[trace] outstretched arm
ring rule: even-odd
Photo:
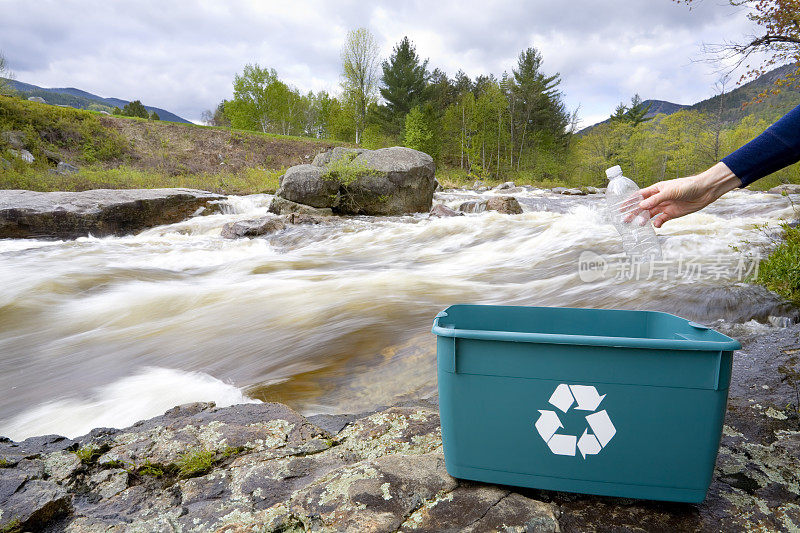
[[[697,175],[659,182],[640,191],[644,199],[639,205],[641,209],[650,211],[651,218],[654,226],[660,228],[664,222],[698,211],[711,203],[727,192],[742,185],[741,180],[729,169],[725,163],[720,162],[704,172]]]

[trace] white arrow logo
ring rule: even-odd
[[[587,455],[594,455],[599,453],[610,441],[615,434],[616,430],[606,410],[595,412],[606,395],[600,395],[594,386],[559,384],[549,399],[549,403],[565,413],[575,404],[575,410],[594,411],[585,417],[588,425],[579,439],[574,435],[556,433],[559,429],[564,427],[557,413],[551,410],[539,410],[540,415],[534,426],[553,454],[575,456],[577,449],[585,460]]]
[[[574,385],[570,385],[569,388],[578,403],[576,409],[580,410],[595,411],[606,395],[600,396],[594,386]]]
[[[545,441],[549,441],[559,428],[563,428],[563,426],[557,415],[554,411],[540,410],[541,415],[535,424],[536,429]]]

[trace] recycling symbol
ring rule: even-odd
[[[616,430],[606,410],[596,411],[600,404],[606,395],[600,395],[594,386],[559,384],[549,399],[549,403],[565,413],[575,404],[575,410],[592,412],[585,417],[588,425],[579,438],[575,435],[556,433],[559,429],[564,427],[556,411],[548,410],[539,410],[540,416],[535,423],[537,431],[553,453],[557,455],[576,456],[576,446],[585,460],[587,455],[597,455],[609,442],[615,434]]]

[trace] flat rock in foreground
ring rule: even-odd
[[[71,239],[91,234],[96,237],[132,234],[154,226],[179,222],[204,209],[209,210],[211,202],[222,200],[223,196],[200,190],[177,188],[158,189],[99,189],[80,192],[40,192],[24,190],[0,190],[0,238],[42,238]]]

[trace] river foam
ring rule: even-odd
[[[46,403],[15,416],[3,425],[3,434],[17,441],[36,435],[57,434],[73,438],[87,433],[94,428],[124,428],[138,421],[164,412],[174,406],[194,402],[214,402],[219,408],[237,404],[259,402],[249,398],[239,389],[203,373],[183,371],[165,368],[147,367],[132,375],[93,390],[86,398],[65,399]]]
[[[453,302],[662,310],[707,323],[716,321],[769,323],[784,315],[774,295],[728,276],[698,281],[681,277],[582,281],[578,269],[580,254],[588,249],[611,262],[623,259],[618,235],[603,215],[603,196],[568,197],[541,190],[514,191],[525,212],[512,216],[489,212],[435,219],[424,215],[382,218],[352,217],[318,225],[294,225],[264,238],[227,240],[220,235],[223,224],[266,215],[271,195],[232,197],[223,203],[223,213],[198,217],[124,237],[83,238],[72,241],[3,240],[0,249],[0,434],[15,438],[40,433],[80,434],[97,425],[118,426],[156,415],[179,403],[210,400],[225,404],[257,399],[286,402],[305,413],[366,410],[390,403],[413,391],[435,392],[435,358],[430,323],[437,312]],[[689,260],[707,266],[741,257],[732,244],[755,252],[771,240],[757,225],[775,228],[794,213],[788,199],[776,195],[734,191],[703,211],[666,224],[658,233],[668,261]],[[452,206],[496,193],[443,191],[435,199]]]

